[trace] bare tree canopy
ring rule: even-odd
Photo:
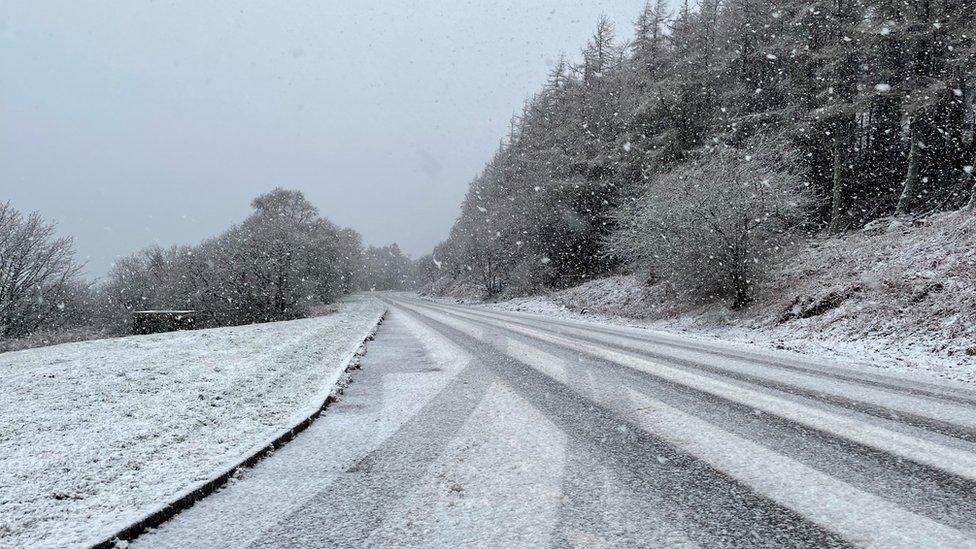
[[[199,309],[210,313],[213,321],[220,325],[286,320],[306,316],[313,305],[331,302],[352,289],[361,253],[360,238],[355,232],[341,229],[319,216],[317,209],[299,192],[278,188],[255,199],[252,204],[254,212],[240,224],[197,246],[174,247],[168,250],[150,248],[118,261],[110,275],[106,290],[115,308],[121,311],[155,308]]]
[[[81,266],[75,262],[72,243],[69,238],[57,236],[55,226],[46,222],[35,212],[25,217],[8,203],[0,203],[0,337],[20,337],[43,327],[51,328],[59,326],[67,320],[66,305],[73,297],[72,293],[80,289],[79,274]]]

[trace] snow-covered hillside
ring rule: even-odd
[[[730,311],[724,304],[696,305],[677,299],[665,284],[647,286],[632,277],[620,276],[598,279],[576,287],[542,296],[519,298],[493,305],[502,308],[566,316],[584,316],[660,329],[691,332],[821,355],[825,353],[850,361],[867,362],[882,367],[924,371],[940,377],[976,381],[976,214],[965,211],[936,215],[910,225],[887,221],[842,238],[820,238],[776,268],[757,292],[755,303],[741,311]]]
[[[210,477],[309,414],[332,390],[330,382],[366,336],[384,309],[372,298],[345,301],[332,315],[286,322],[73,343],[0,355],[0,377],[4,386],[0,394],[0,547],[80,547],[107,535],[194,484]]]

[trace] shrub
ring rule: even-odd
[[[642,197],[616,212],[617,229],[606,242],[608,252],[625,261],[636,271],[666,278],[681,292],[704,301],[731,297],[731,307],[738,308],[750,303],[754,285],[791,244],[804,220],[804,208],[809,200],[799,162],[780,151],[769,138],[753,142],[743,149],[720,147],[705,153],[700,158],[655,177]]]

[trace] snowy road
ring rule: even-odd
[[[344,397],[305,433],[217,493],[135,542],[135,547],[384,547],[407,546],[440,547],[665,547],[778,546],[976,547],[976,393],[956,386],[927,383],[800,360],[794,357],[636,330],[396,297],[390,298],[391,312]]]

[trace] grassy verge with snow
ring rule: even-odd
[[[371,298],[346,301],[331,315],[287,322],[82,342],[0,354],[0,377],[5,388],[0,393],[0,546],[81,546],[109,534],[192,485],[210,477],[308,414],[329,379],[353,352],[384,309],[382,305]]]

